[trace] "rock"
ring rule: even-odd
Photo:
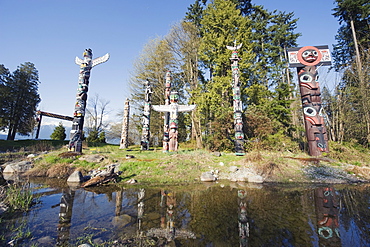
[[[93,247],[89,244],[84,244],[86,243],[80,245],[77,247]]]
[[[224,166],[224,163],[223,162],[219,162],[220,167],[221,166]]]
[[[136,157],[132,155],[126,155],[126,159],[132,159]]]
[[[91,162],[98,163],[104,160],[105,158],[104,156],[96,154],[92,154],[94,155],[85,155],[79,158],[79,160],[84,160],[88,162]]]
[[[221,155],[221,152],[213,152],[212,155],[218,157],[222,156]]]
[[[238,171],[239,170],[237,166],[230,166],[229,169],[229,171],[233,173]]]
[[[200,181],[207,182],[212,182],[216,180],[216,178],[213,174],[212,172],[204,172],[203,174],[202,172],[200,179],[202,180]]]
[[[37,156],[37,154],[30,154],[26,157],[29,158],[33,158]]]
[[[6,165],[4,170],[3,173],[23,173],[27,171],[33,167],[32,164],[32,162],[28,161],[20,161],[22,162],[10,163],[9,163]]]
[[[128,184],[135,184],[138,182],[134,179],[129,179],[129,180],[125,182]]]
[[[84,181],[84,177],[83,177],[81,172],[76,170],[77,171],[75,171],[71,174],[67,180],[67,182],[75,183],[79,183]]]
[[[118,228],[123,228],[131,222],[132,218],[132,217],[126,214],[122,214],[124,215],[121,215],[113,217],[112,221],[112,225]]]
[[[53,238],[49,236],[44,236],[46,237],[39,238],[37,241],[41,244],[51,244],[53,242]]]
[[[263,177],[259,175],[251,175],[253,176],[248,176],[247,181],[250,183],[263,183],[264,181]]]

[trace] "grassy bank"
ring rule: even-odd
[[[100,162],[92,162],[78,159],[82,156],[67,157],[60,155],[66,152],[66,148],[49,142],[51,151],[33,158],[34,168],[26,174],[30,176],[41,176],[66,178],[76,169],[80,170],[85,175],[89,170],[101,168],[111,164],[119,164],[122,172],[121,181],[124,182],[132,177],[141,183],[175,183],[199,181],[200,175],[204,172],[213,171],[218,173],[221,179],[226,178],[230,171],[230,167],[247,168],[253,169],[258,174],[264,177],[266,182],[310,182],[315,179],[308,172],[308,167],[315,167],[314,171],[322,173],[322,169],[326,169],[328,173],[333,169],[338,169],[350,174],[356,175],[362,179],[370,180],[370,175],[367,171],[370,165],[370,156],[368,150],[355,145],[330,143],[331,152],[319,158],[313,158],[302,152],[293,153],[286,151],[251,150],[244,156],[238,156],[230,152],[222,152],[220,157],[207,150],[196,150],[182,146],[178,153],[163,153],[160,147],[147,151],[141,151],[139,146],[132,146],[128,149],[122,151],[117,145],[101,145],[93,147],[84,147],[83,156],[98,155],[105,158]],[[32,145],[45,146],[45,143],[41,144],[29,142],[30,146],[24,146],[23,150],[31,149]],[[14,153],[7,153],[13,156]]]

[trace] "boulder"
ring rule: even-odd
[[[67,180],[67,182],[74,183],[79,183],[84,181],[84,177],[83,177],[81,172],[76,170],[77,171],[75,171],[71,174]]]
[[[92,155],[85,155],[79,158],[79,160],[84,160],[88,162],[91,162],[98,163],[104,160],[106,158],[102,155],[94,154]]]
[[[201,174],[200,180],[204,182],[212,182],[216,180],[216,178],[212,172],[205,172]]]
[[[32,162],[28,161],[19,161],[21,162],[10,163],[6,164],[5,168],[3,172],[4,173],[23,173],[27,171],[33,167],[32,164]]]

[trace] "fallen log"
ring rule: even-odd
[[[95,177],[94,177],[87,181],[80,185],[84,188],[88,187],[100,185],[106,183],[113,181],[116,182],[117,174],[113,173],[113,174],[102,175],[98,175]]]

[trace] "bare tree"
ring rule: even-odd
[[[105,130],[108,128],[109,124],[104,122],[104,118],[109,112],[107,105],[111,102],[99,97],[98,93],[93,96],[89,100],[88,106],[86,110],[86,126],[88,137],[88,142],[105,142]]]

